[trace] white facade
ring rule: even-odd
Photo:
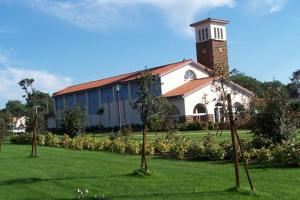
[[[209,77],[209,73],[205,71],[201,70],[200,66],[194,62],[185,66],[170,72],[161,76],[162,90],[162,94],[164,94],[184,84],[190,80],[185,79],[185,73],[190,70],[195,74],[195,78],[198,79]]]
[[[127,84],[128,100],[120,100],[120,114],[118,111],[118,99],[115,91],[112,89],[112,101],[107,103],[102,102],[101,92],[102,88],[96,89],[99,95],[97,105],[96,103],[97,108],[103,107],[105,111],[101,117],[95,113],[91,114],[89,113],[90,107],[89,103],[85,105],[86,111],[88,127],[96,127],[100,124],[105,127],[114,127],[119,125],[119,114],[120,116],[122,125],[135,124],[141,124],[141,120],[137,110],[133,109],[133,106],[136,99],[132,99],[131,88],[131,81]],[[220,95],[215,90],[215,83],[211,83],[199,88],[195,88],[183,95],[178,97],[169,97],[169,102],[176,107],[179,112],[179,117],[183,118],[186,116],[195,116],[204,115],[204,113],[195,113],[195,109],[196,105],[201,104],[205,105],[208,114],[212,116],[215,120],[215,108]],[[187,84],[190,81],[194,81],[191,79],[186,79],[185,75],[188,71],[192,71],[194,74],[194,79],[204,79],[210,77],[209,71],[205,67],[194,61],[192,61],[187,64],[183,65],[168,72],[160,75],[161,85],[161,94],[163,95],[178,88],[183,85]],[[231,85],[225,88],[228,91],[235,91],[233,96],[232,103],[234,104],[237,102],[247,107],[249,103],[252,93],[238,86]],[[62,114],[67,107],[67,103],[66,96],[70,96],[70,94],[63,96],[64,109],[60,111],[56,111],[57,121],[62,120]],[[88,94],[89,90],[83,91],[87,102],[90,102]],[[76,93],[74,93],[72,98],[73,98],[76,105]],[[203,97],[206,96],[206,102],[205,104]],[[51,126],[53,126],[53,121],[51,121]],[[110,88],[116,88],[113,86]]]

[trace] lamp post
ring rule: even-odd
[[[119,126],[119,132],[121,132],[121,128],[122,126],[121,122],[120,107],[120,93],[121,85],[119,84],[118,83],[115,87],[115,89],[117,93],[117,98],[118,108],[118,112]]]

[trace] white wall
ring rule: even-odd
[[[215,92],[215,88],[216,87],[211,84],[191,94],[184,97],[185,113],[185,115],[190,116],[188,115],[193,115],[194,107],[198,104],[200,103],[205,104],[204,100],[203,99],[204,95],[207,94],[207,100],[208,104],[206,106],[208,113],[209,114],[213,114],[214,116],[214,110],[215,106],[218,102],[219,97],[219,93]],[[232,95],[232,104],[238,102],[242,104],[247,108],[249,107],[250,98],[251,98],[249,95],[243,94],[239,92],[236,92],[236,94]],[[225,87],[225,90],[228,91],[232,92],[232,88],[230,87]]]
[[[195,73],[197,79],[202,78],[209,77],[209,75],[205,72],[204,72],[197,67],[192,64],[189,64],[185,66],[165,75],[161,76],[162,90],[162,94],[164,94],[186,83],[190,80],[184,80],[185,73],[186,71],[191,70]]]

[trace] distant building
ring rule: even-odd
[[[26,117],[24,116],[22,117],[13,117],[12,123],[11,132],[16,134],[21,133],[25,133],[26,131]]]
[[[229,21],[209,18],[190,25],[195,28],[196,41],[197,61],[190,60],[186,60],[153,68],[146,70],[151,74],[159,76],[160,86],[160,91],[158,95],[162,95],[168,98],[169,102],[175,107],[177,111],[176,116],[179,121],[191,121],[195,120],[200,121],[207,117],[213,122],[220,122],[222,119],[222,103],[217,101],[218,96],[213,89],[213,75],[216,70],[222,70],[228,74],[228,57],[227,42],[226,25]],[[129,124],[140,124],[141,120],[138,114],[137,110],[133,109],[133,105],[138,97],[137,92],[137,85],[136,78],[139,77],[144,70],[81,84],[68,87],[53,94],[55,101],[55,119],[51,121],[52,128],[61,126],[64,111],[76,105],[84,106],[86,110],[86,114],[89,127],[98,126],[100,120],[97,112],[100,108],[104,108],[104,113],[101,119],[101,124],[105,127],[109,127],[118,126],[120,115],[122,125]],[[247,107],[253,94],[252,92],[232,82],[226,86],[226,90],[235,90],[236,94],[233,99],[233,106],[242,106]],[[117,85],[121,86],[119,91],[120,99],[117,98]],[[118,101],[120,106],[120,112],[118,112]],[[203,100],[206,95],[206,102]]]

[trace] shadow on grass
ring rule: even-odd
[[[58,181],[73,180],[78,179],[76,180],[87,179],[96,179],[107,178],[107,176],[105,177],[71,177],[53,178],[39,178],[35,177],[23,178],[12,179],[1,181],[0,182],[0,186],[5,186],[19,184],[32,184],[44,182]],[[110,176],[108,177],[112,177],[114,176]]]
[[[130,194],[110,195],[106,196],[103,198],[100,197],[99,199],[104,200],[126,199],[138,199],[136,200],[145,199],[150,199],[148,198],[155,199],[175,199],[179,198],[182,199],[199,198],[203,199],[208,198],[212,199],[217,199],[220,197],[228,196],[228,198],[232,197],[233,195],[238,196],[241,200],[243,197],[250,196],[258,196],[257,194],[253,195],[249,191],[245,190],[238,191],[234,188],[230,188],[228,189],[223,191],[219,191],[215,190],[215,191],[185,192],[155,192],[144,194]],[[95,197],[87,197],[84,199],[95,199]]]
[[[146,199],[150,197],[152,197],[162,199],[167,198],[165,199],[170,199],[182,198],[186,199],[193,198],[201,197],[202,199],[206,197],[213,198],[215,197],[217,199],[218,197],[225,196],[230,195],[228,196],[237,195],[241,197],[246,196],[251,196],[250,192],[246,190],[237,191],[232,188],[230,188],[224,191],[214,191],[186,192],[156,192],[145,194],[136,195],[132,194],[124,195],[112,195],[105,198],[110,200],[115,199]]]

